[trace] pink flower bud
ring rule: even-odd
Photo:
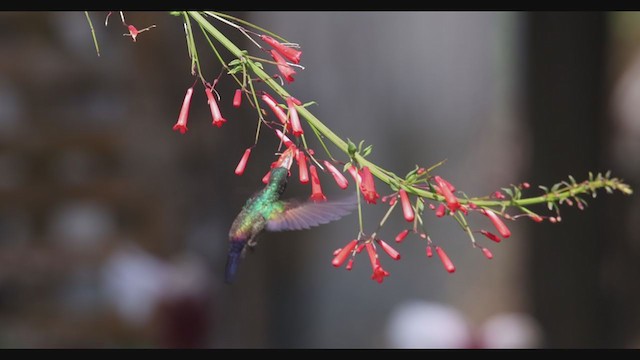
[[[243,174],[245,170],[251,151],[251,148],[247,148],[249,149],[246,149],[242,157],[235,170],[235,174],[239,176]]]
[[[415,217],[414,214],[413,208],[406,192],[404,189],[400,189],[399,192],[403,211],[404,217],[407,222],[413,222]]]
[[[271,171],[270,169],[263,177],[261,181],[265,184],[268,184],[269,182]]]
[[[288,124],[287,117],[287,116],[283,109],[279,106],[278,105],[276,101],[272,96],[265,92],[263,92],[261,96],[261,99],[266,103],[282,124]]]
[[[186,133],[187,129],[187,123],[190,104],[193,92],[193,86],[187,90],[182,106],[177,123],[173,127],[173,131],[178,131],[182,134]]]
[[[405,239],[409,232],[409,229],[406,229],[402,231],[396,236],[395,241],[398,243],[402,242]]]
[[[400,260],[401,256],[397,251],[388,244],[382,240],[380,239],[375,239],[382,248],[391,258],[395,260]]]
[[[285,146],[286,147],[288,148],[292,146],[295,146],[293,142],[285,135],[284,135],[282,131],[278,129],[275,129],[275,131],[277,135],[281,140]]]
[[[335,168],[331,163],[326,160],[323,161],[323,162],[325,166],[331,174],[333,177],[338,186],[342,189],[346,189],[348,186],[348,182],[347,180],[340,171]]]
[[[309,179],[308,169],[307,165],[306,156],[303,151],[298,150],[296,158],[298,163],[299,174],[299,178],[300,182],[304,184],[308,183]]]
[[[288,97],[286,101],[289,111],[289,118],[293,134],[297,137],[303,134],[303,131],[295,105],[291,97]]]
[[[433,254],[432,251],[432,249],[430,245],[429,244],[426,248],[426,256],[429,258],[431,258]]]
[[[493,258],[493,254],[491,252],[488,248],[482,248],[482,251],[484,255],[487,259],[491,259]]]
[[[352,257],[348,262],[346,266],[346,270],[350,271],[351,269],[352,271],[354,260]]]
[[[441,260],[447,272],[451,273],[455,272],[455,266],[445,252],[441,247],[436,246],[435,248],[437,253]]]
[[[511,233],[510,231],[504,223],[492,210],[488,209],[483,209],[483,213],[490,219],[497,230],[503,238],[507,238],[510,237]]]
[[[481,235],[482,234],[489,239],[497,243],[501,242],[501,238],[494,234],[485,230],[480,230]]]
[[[242,89],[237,89],[235,92],[233,100],[233,107],[238,108],[241,106],[242,96]]]
[[[341,250],[334,258],[332,262],[333,266],[336,267],[340,267],[351,253],[358,243],[358,240],[353,240],[342,249]]]
[[[435,213],[437,217],[443,217],[445,214],[446,208],[444,204],[440,203]]]

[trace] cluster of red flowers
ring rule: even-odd
[[[466,216],[471,211],[476,211],[488,217],[491,222],[498,232],[499,236],[484,229],[477,231],[489,239],[498,243],[504,238],[510,237],[511,233],[498,214],[489,209],[481,208],[470,202],[466,205],[462,205],[454,193],[456,189],[451,183],[439,176],[432,176],[429,185],[435,192],[443,197],[444,202],[440,203],[437,207],[433,204],[429,204],[429,208],[435,212],[436,216],[440,218],[447,214],[452,215],[459,211],[459,216]],[[426,241],[426,256],[430,259],[433,255],[433,247],[447,272],[454,273],[456,269],[452,261],[441,246],[434,246],[432,240],[426,233],[419,231],[417,226],[418,222],[422,223],[421,214],[417,214],[419,203],[424,202],[423,198],[418,198],[418,203],[414,206],[411,202],[407,189],[400,188],[397,192],[382,198],[383,203],[388,201],[390,206],[394,207],[399,199],[404,219],[408,222],[414,224],[413,229],[405,229],[398,233],[395,239],[396,244],[402,243],[411,231],[416,233],[420,239]],[[336,267],[340,267],[349,258],[346,269],[351,270],[356,255],[366,248],[370,258],[373,271],[372,279],[381,283],[389,273],[382,268],[376,250],[378,246],[394,260],[400,259],[400,253],[374,234],[370,238],[352,240],[346,247],[335,250],[332,264]],[[379,196],[375,191],[375,186],[368,167],[357,173],[354,167],[348,169],[356,181],[362,180],[362,185],[367,184],[366,188],[373,190],[374,195],[365,196],[368,202],[374,204]],[[478,244],[469,230],[473,246],[479,248],[487,259],[492,259],[493,255],[489,249]],[[425,174],[425,169],[417,169],[417,175]],[[464,224],[465,230],[468,225]],[[522,189],[527,187],[521,185]],[[363,194],[367,193],[362,189]]]

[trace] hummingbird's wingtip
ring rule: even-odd
[[[246,242],[232,242],[230,249],[228,254],[227,261],[225,268],[225,283],[229,284],[233,283],[242,255],[242,251]]]

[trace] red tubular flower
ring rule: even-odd
[[[358,243],[358,240],[353,240],[342,249],[334,258],[331,264],[335,267],[339,267],[344,263],[347,258],[352,252]]]
[[[398,243],[402,242],[405,239],[409,232],[409,229],[406,229],[402,231],[396,236],[395,241]]]
[[[393,206],[397,201],[397,197],[396,196],[392,197],[389,201],[389,206]]]
[[[309,179],[308,168],[306,158],[306,156],[303,151],[298,150],[296,158],[298,163],[299,174],[299,178],[300,182],[304,184],[308,183]]]
[[[294,69],[286,63],[286,60],[275,50],[270,50],[270,53],[276,63],[278,69],[283,76],[286,81],[290,83],[295,80],[293,77],[296,73]]]
[[[450,189],[450,184],[444,180],[439,176],[435,176],[434,179],[436,182],[443,197],[444,196],[450,211],[454,212],[459,209],[460,205],[457,198],[455,197]]]
[[[208,101],[213,119],[212,124],[220,128],[227,120],[223,118],[220,111],[217,103],[210,88],[206,88],[205,91]]]
[[[441,260],[447,272],[451,273],[455,272],[455,267],[450,259],[442,248],[438,246],[435,247],[437,253]]]
[[[493,254],[491,252],[488,248],[482,248],[482,251],[484,255],[487,259],[491,259],[493,258]]]
[[[173,127],[173,131],[178,131],[182,134],[186,133],[187,129],[187,123],[190,104],[193,92],[193,86],[187,90],[182,106],[177,123]]]
[[[429,258],[431,258],[433,254],[432,251],[432,249],[430,245],[429,244],[426,248],[426,256]]]
[[[323,161],[323,162],[325,166],[331,174],[333,177],[338,186],[342,189],[346,189],[348,186],[348,182],[341,172],[336,169],[331,163],[326,160]]]
[[[501,219],[491,210],[487,209],[483,209],[482,211],[492,222],[495,227],[502,237],[506,238],[510,237],[511,233],[510,231]]]
[[[401,256],[398,251],[397,251],[388,244],[382,240],[380,239],[375,239],[382,248],[391,258],[395,260],[400,260]]]
[[[234,94],[233,102],[233,106],[236,108],[239,108],[241,104],[242,98],[242,89],[237,89]]]
[[[404,217],[407,222],[413,222],[415,217],[414,214],[413,208],[410,202],[407,194],[405,190],[400,188],[399,192],[403,211]]]
[[[263,92],[261,96],[261,99],[269,106],[272,111],[281,122],[283,124],[288,124],[287,117],[287,116],[283,109],[279,106],[278,105],[276,101],[272,96],[265,92]],[[289,123],[288,128],[289,130],[290,125]]]
[[[288,47],[282,44],[271,37],[266,35],[261,35],[261,39],[273,47],[279,53],[290,61],[296,64],[299,64],[301,55],[302,52],[293,48]]]
[[[360,186],[361,190],[366,201],[371,204],[376,204],[377,200],[380,196],[376,191],[375,187],[375,183],[372,175],[370,172],[369,168],[365,166],[361,169],[362,182]]]
[[[235,170],[235,174],[240,176],[241,175],[242,175],[245,170],[251,151],[251,148],[247,148],[249,149],[246,149],[243,156],[242,157]]]
[[[312,166],[309,166],[309,171],[311,175],[312,190],[312,194],[310,198],[315,202],[322,201],[326,201],[327,199],[325,195],[323,194],[319,179],[316,168],[314,165],[310,165]]]
[[[489,239],[497,243],[501,242],[501,238],[494,234],[485,230],[480,230],[481,235],[482,234]]]
[[[369,256],[372,268],[373,269],[375,270],[375,268],[378,263],[377,254],[371,242],[366,242],[365,247]]]
[[[291,97],[288,97],[286,100],[289,111],[289,118],[293,134],[297,137],[303,134],[303,131],[295,105]]]
[[[277,135],[282,141],[284,145],[288,148],[292,146],[296,146],[293,143],[281,130],[277,129],[275,131]]]
[[[445,214],[446,208],[444,204],[440,203],[435,213],[437,217],[443,217]]]
[[[378,263],[374,268],[372,276],[372,279],[378,282],[378,283],[382,283],[385,277],[389,276],[389,273],[383,269],[381,265]]]

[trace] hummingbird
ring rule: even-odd
[[[279,199],[286,189],[289,172],[296,151],[295,147],[291,145],[280,157],[275,166],[271,169],[268,184],[261,190],[247,200],[242,209],[233,222],[229,232],[229,249],[225,271],[225,281],[229,283],[233,282],[239,264],[247,249],[256,246],[256,237],[264,231],[270,231],[301,230],[338,220],[352,212],[357,207],[357,199],[355,195],[346,199],[335,201],[320,202],[291,200],[284,201]]]

